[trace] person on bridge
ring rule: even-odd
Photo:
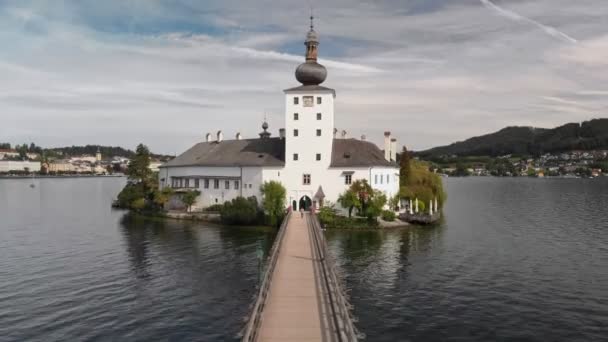
[[[300,210],[301,218],[303,218],[304,210],[301,206]]]

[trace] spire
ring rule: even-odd
[[[296,70],[296,79],[304,85],[318,85],[325,81],[327,74],[326,68],[317,63],[318,48],[319,42],[319,37],[317,33],[314,29],[314,18],[311,7],[310,24],[310,29],[306,35],[305,46],[306,46],[305,63],[302,63]]]
[[[313,13],[313,9],[311,5],[311,9],[310,24],[310,30],[313,31],[314,31],[314,21],[313,23],[314,18]]]
[[[267,130],[269,126],[266,120],[266,116],[262,125],[263,132],[259,133],[260,138],[263,139],[268,138],[272,135],[271,134],[270,132],[267,132]]]

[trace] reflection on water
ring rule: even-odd
[[[564,180],[471,178],[447,180],[447,189],[450,196],[443,224],[436,227],[373,231],[327,231],[328,241],[344,275],[361,329],[367,334],[367,341],[602,341],[608,334],[608,179]],[[201,223],[145,219],[110,210],[110,203],[124,184],[124,179],[38,179],[36,188],[29,188],[29,180],[0,180],[0,341],[218,341],[235,340],[255,295],[259,276],[257,250],[269,251],[274,237],[273,231],[214,226]]]
[[[450,200],[444,211],[445,219],[440,226],[378,231],[330,231],[326,233],[330,247],[342,270],[359,321],[357,325],[367,336],[367,341],[439,341],[452,340],[475,341],[601,341],[608,336],[608,207],[608,179],[584,180],[553,180],[473,178],[469,179],[448,179],[447,184]]]
[[[31,189],[27,180],[0,181],[0,286],[0,340],[5,341],[163,341],[202,340],[206,341],[235,340],[254,296],[259,277],[257,249],[268,252],[274,238],[274,232],[266,230],[229,228],[184,221],[167,221],[141,218],[110,209],[110,203],[122,186],[121,179],[54,180],[38,180],[37,188]]]

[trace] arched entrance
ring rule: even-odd
[[[311,198],[305,195],[300,199],[298,209],[302,209],[306,211],[310,210],[312,203],[312,202]]]

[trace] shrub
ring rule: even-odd
[[[381,216],[382,220],[391,222],[395,220],[396,216],[394,212],[390,210],[383,210]]]
[[[128,209],[132,208],[133,201],[140,199],[144,199],[146,195],[144,188],[140,183],[127,183],[127,185],[122,189],[117,198],[117,203],[120,208]]]
[[[204,209],[204,211],[211,212],[221,212],[223,205],[221,204],[214,204]]]
[[[199,190],[191,190],[193,191],[188,191],[183,194],[181,198],[182,202],[186,205],[188,213],[189,212],[191,211],[192,204],[193,206],[196,202],[196,200],[201,193]]]
[[[243,198],[245,197],[238,197],[226,203],[225,202],[220,211],[221,222],[230,225],[251,225],[260,224],[263,219],[263,212],[260,211],[255,197]]]

